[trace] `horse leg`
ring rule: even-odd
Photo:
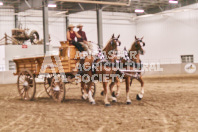
[[[141,100],[143,98],[144,92],[144,82],[142,78],[143,77],[141,77],[137,79],[141,84],[141,90],[139,94],[137,94],[136,98],[137,100]]]
[[[130,81],[130,77],[126,77],[125,81],[126,85],[126,102],[128,105],[131,104],[131,99],[130,101],[129,93]]]
[[[120,91],[120,82],[118,77],[116,77],[114,82],[112,82],[109,86],[111,94],[112,102],[117,102],[117,96],[119,95]],[[113,87],[114,87],[116,83],[117,87],[117,90],[115,94],[115,91],[113,91]]]
[[[89,88],[88,95],[89,101],[91,104],[95,104],[95,101],[92,95],[91,87],[95,84],[93,82],[89,82],[88,85],[88,90]]]
[[[108,82],[107,82],[103,80],[104,82],[103,81],[104,94],[105,98],[104,99],[105,106],[110,106],[110,102],[108,100],[108,89],[107,88]]]
[[[119,96],[120,92],[120,81],[118,77],[116,77],[116,81],[117,87],[116,97]]]
[[[110,91],[112,100],[112,102],[117,102],[117,100],[115,92],[113,90],[114,85],[115,87],[116,82],[111,82],[111,84],[109,86]]]
[[[88,96],[88,95],[85,82],[81,81],[82,94],[82,98],[83,100],[87,100]]]

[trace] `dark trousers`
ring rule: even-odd
[[[80,52],[85,51],[81,44],[77,42],[73,41],[71,42]]]

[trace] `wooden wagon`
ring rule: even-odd
[[[77,58],[76,54],[78,50],[72,45],[65,41],[61,41],[61,46],[59,49],[59,55],[42,56],[23,58],[14,59],[13,61],[16,63],[16,73],[14,73],[14,75],[18,75],[17,85],[18,91],[21,97],[25,100],[33,100],[36,92],[36,83],[35,79],[39,76],[43,76],[44,82],[44,86],[46,93],[56,101],[60,102],[64,100],[66,91],[65,84],[75,82],[76,77],[75,76],[77,73],[77,65],[79,62],[79,54]],[[92,87],[92,96],[94,96],[96,90],[95,83]],[[82,89],[81,87],[81,92],[83,92]]]

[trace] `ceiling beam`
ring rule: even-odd
[[[57,1],[66,2],[77,3],[81,3],[92,4],[107,5],[123,6],[130,6],[131,0],[128,1],[130,2],[126,3],[114,2],[100,1],[96,1],[82,0],[54,0]]]

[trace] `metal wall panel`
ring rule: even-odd
[[[145,36],[146,47],[145,48],[146,52],[145,56],[142,56],[142,59],[147,62],[173,63],[181,63],[181,55],[194,55],[195,61],[198,62],[198,29],[198,10],[190,10],[192,11],[188,11],[176,13],[171,13],[164,15],[158,15],[150,17],[145,18],[138,20],[136,27],[137,29],[137,35],[140,36]]]

